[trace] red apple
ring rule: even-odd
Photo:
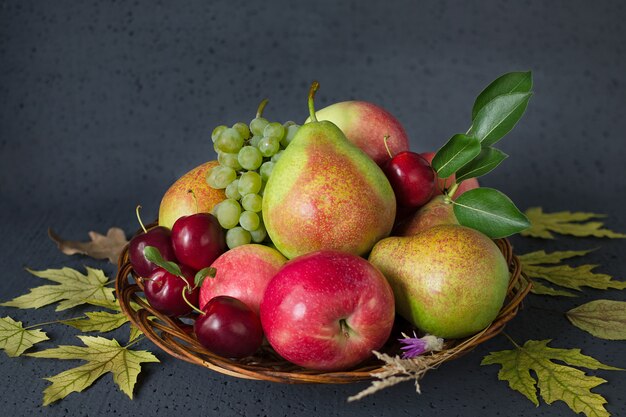
[[[327,120],[338,126],[349,140],[360,148],[380,166],[385,164],[389,158],[383,139],[388,134],[387,144],[392,155],[409,150],[409,140],[404,129],[398,120],[386,110],[372,103],[361,101],[346,101],[333,104],[316,112],[316,116],[319,121]]]
[[[471,178],[461,182],[453,198],[456,198],[466,191],[480,187],[477,178]],[[446,184],[444,179],[438,178],[438,185],[435,189],[434,195],[439,195],[443,194],[442,190],[443,190]],[[432,163],[432,160],[435,155],[436,154],[433,152],[420,153],[429,163]],[[448,188],[451,186],[455,178],[454,173],[447,181]]]
[[[217,296],[229,296],[240,300],[258,314],[262,298],[267,286],[270,281],[287,260],[280,252],[267,246],[255,244],[249,244],[236,247],[226,252],[216,259],[211,266],[217,270],[215,278],[207,277],[203,282],[200,292],[199,305],[203,308],[208,301]]]
[[[393,293],[386,279],[372,264],[355,255],[334,251],[319,251],[300,256],[286,263],[268,285],[261,304],[260,315],[264,331],[271,346],[285,359],[306,368],[331,371],[350,368],[371,356],[373,350],[380,349],[389,337],[394,320],[395,311]]]

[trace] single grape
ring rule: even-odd
[[[238,190],[241,195],[244,196],[248,194],[257,194],[262,186],[262,181],[261,177],[258,173],[253,171],[249,171],[242,174],[239,180],[238,186]]]
[[[237,226],[241,212],[241,207],[239,203],[234,199],[229,198],[222,201],[218,210],[217,211],[217,219],[221,226],[225,229],[231,229]]]
[[[263,136],[268,137],[272,137],[278,140],[278,143],[285,135],[286,131],[282,124],[281,124],[277,122],[273,122],[268,124],[265,128],[263,132]]]
[[[244,140],[240,134],[236,129],[231,128],[227,128],[222,131],[219,136],[215,141],[215,145],[219,151],[223,152],[234,153],[238,152],[241,148],[243,146]]]
[[[262,208],[262,197],[257,194],[247,194],[241,199],[241,204],[244,210],[254,212],[260,212]]]
[[[245,140],[249,139],[250,137],[250,131],[248,125],[242,122],[237,122],[231,127],[234,129],[238,131],[241,137]]]
[[[292,125],[287,128],[287,130],[286,134],[281,141],[281,145],[284,149],[285,148],[290,144],[300,127],[299,125]]]
[[[239,226],[237,226],[227,231],[226,236],[226,240],[227,246],[231,249],[235,248],[235,247],[251,243],[251,236],[250,232],[246,230]]]
[[[212,132],[211,137],[213,142],[215,143],[215,142],[221,133],[226,129],[227,129],[227,126],[223,125],[219,125],[221,126],[217,126]]]
[[[253,136],[250,140],[249,142],[251,146],[258,147],[258,144],[262,138],[262,136]]]
[[[269,123],[265,118],[261,117],[257,117],[251,121],[250,124],[250,130],[252,134],[258,136],[262,136],[265,128],[268,124]]]
[[[238,152],[238,161],[243,168],[247,170],[255,170],[259,168],[263,161],[263,157],[260,151],[256,147],[252,146],[245,146]]]
[[[262,164],[260,168],[260,173],[261,177],[264,182],[268,181],[269,178],[274,168],[275,163],[270,161],[267,161]]]
[[[238,200],[242,197],[241,196],[238,190],[238,186],[239,180],[237,179],[233,181],[226,187],[225,191],[226,197],[230,199]]]
[[[240,226],[248,231],[252,231],[257,229],[259,227],[260,221],[258,214],[254,212],[250,211],[245,211],[240,215],[239,222]]]
[[[285,128],[285,131],[288,127],[297,124],[293,121],[290,120],[283,123],[283,127]]]
[[[241,166],[238,161],[238,154],[234,153],[218,152],[218,161],[220,165],[225,166],[231,168],[235,170],[241,170]]]
[[[251,237],[253,242],[257,243],[261,243],[265,240],[267,236],[267,232],[262,222],[261,222],[256,230],[252,231],[250,231]]]
[[[284,150],[280,150],[280,151],[276,153],[276,154],[271,157],[271,161],[273,162],[277,162],[283,154]]]
[[[230,183],[236,179],[237,175],[235,171],[231,168],[219,165],[210,170],[207,177],[207,182],[209,186],[215,189],[223,189],[227,187]]]
[[[274,137],[269,137],[265,136],[258,142],[258,148],[261,153],[264,157],[270,157],[274,155],[280,148],[280,143],[278,139]]]

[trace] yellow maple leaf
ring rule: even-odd
[[[22,322],[13,320],[12,318],[8,316],[0,319],[0,349],[5,350],[8,356],[13,357],[19,356],[26,350],[38,343],[49,339],[46,334],[46,333],[38,329],[31,330],[22,326]]]
[[[86,267],[87,276],[71,268],[64,267],[60,269],[50,269],[42,271],[26,270],[36,276],[56,283],[59,285],[44,285],[31,289],[29,293],[15,298],[0,305],[25,309],[30,308],[39,308],[54,303],[58,303],[55,311],[62,311],[86,303],[90,300],[114,301],[113,288],[105,287],[109,282],[103,271]]]
[[[592,213],[576,212],[565,211],[552,213],[544,213],[541,207],[534,207],[526,210],[526,215],[531,224],[530,227],[521,232],[521,236],[527,236],[548,239],[554,239],[552,232],[580,237],[589,237],[626,238],[626,234],[618,233],[605,228],[602,222],[589,220],[606,217],[604,215]]]
[[[564,401],[568,407],[577,413],[583,413],[588,417],[606,417],[611,416],[604,406],[607,402],[602,396],[590,390],[595,387],[607,381],[601,378],[587,375],[576,367],[581,367],[589,369],[621,370],[622,369],[603,364],[590,356],[583,355],[579,349],[561,349],[548,347],[549,340],[529,340],[522,346],[515,344],[515,349],[492,352],[483,359],[481,365],[499,364],[501,368],[498,374],[498,378],[509,383],[510,388],[521,393],[538,406],[537,389],[546,403],[551,404],[555,401]],[[560,364],[553,361],[563,362],[567,365]],[[535,373],[536,377],[531,375],[531,371]]]
[[[65,345],[27,355],[31,357],[88,361],[87,363],[60,373],[54,376],[45,379],[53,383],[44,390],[44,397],[43,404],[47,405],[63,398],[73,392],[80,392],[92,385],[98,378],[107,373],[112,373],[114,381],[127,396],[132,399],[134,386],[141,369],[141,363],[152,362],[160,362],[153,354],[147,351],[130,350],[127,346],[123,347],[114,339],[108,339],[101,337],[77,336],[86,346],[71,346]]]

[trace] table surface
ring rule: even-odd
[[[141,202],[146,219],[156,216],[161,195],[179,175],[214,156],[209,133],[215,125],[251,119],[261,98],[269,97],[268,118],[304,120],[307,88],[312,79],[319,79],[318,107],[337,101],[357,98],[378,103],[396,115],[409,133],[413,151],[435,150],[454,133],[466,131],[473,99],[487,83],[506,71],[533,69],[536,92],[520,125],[500,145],[511,157],[482,183],[502,190],[522,208],[542,205],[546,211],[574,210],[606,213],[609,227],[626,232],[622,206],[625,200],[626,62],[626,4],[617,1],[485,2],[424,1],[346,2],[240,1],[132,2],[38,2],[10,0],[0,3],[0,203],[2,271],[0,298],[6,301],[41,283],[23,269],[95,266],[114,276],[114,266],[84,257],[63,256],[45,236],[48,226],[70,239],[83,239],[88,231],[120,226],[129,233],[136,229],[134,207]],[[425,376],[420,396],[408,382],[352,404],[345,399],[367,385],[292,386],[234,379],[173,359],[144,340],[137,347],[155,351],[162,363],[144,365],[132,401],[119,392],[108,374],[90,388],[46,408],[41,405],[47,378],[77,363],[0,355],[3,414],[14,416],[159,416],[163,415],[324,416],[552,416],[575,415],[562,403],[535,405],[497,379],[497,366],[478,366],[486,353],[512,347],[502,336]],[[553,347],[578,348],[606,363],[626,369],[626,342],[599,340],[569,324],[563,312],[598,297],[626,301],[625,292],[585,290],[575,299],[529,296],[524,309],[506,330],[515,341],[553,339]],[[559,238],[553,241],[513,238],[517,254],[535,250],[598,248],[585,261],[601,265],[598,270],[624,280],[624,240]],[[592,372],[609,381],[594,390],[607,398],[612,415],[626,415],[625,372]],[[25,311],[2,307],[0,313],[31,324],[75,316],[83,309],[55,313],[53,307]],[[60,325],[44,326],[51,340],[38,345],[38,349],[78,343],[76,330]],[[107,335],[124,341],[127,329]]]

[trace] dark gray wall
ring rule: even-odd
[[[626,116],[626,14],[624,2],[554,1],[487,1],[470,3],[461,1],[307,2],[283,1],[250,2],[228,1],[147,2],[0,1],[0,252],[4,261],[0,289],[2,301],[22,293],[39,282],[22,269],[91,265],[114,274],[114,267],[88,259],[64,257],[45,239],[48,225],[66,237],[81,238],[91,229],[102,231],[115,224],[130,232],[135,229],[134,206],[141,202],[146,218],[156,216],[161,195],[176,177],[213,156],[209,133],[216,124],[250,121],[261,98],[269,96],[268,118],[303,120],[306,115],[306,90],[312,79],[321,81],[318,106],[349,98],[374,101],[397,115],[410,135],[413,151],[436,150],[451,134],[467,130],[473,99],[486,84],[505,71],[533,69],[536,93],[521,124],[500,144],[511,157],[483,183],[503,190],[522,208],[541,205],[548,211],[575,210],[607,213],[610,227],[626,232],[623,210],[626,188],[624,173]],[[11,359],[0,353],[3,414],[16,416],[213,415],[531,416],[575,415],[561,404],[537,408],[497,379],[497,368],[478,366],[485,353],[511,346],[503,336],[426,376],[421,397],[407,383],[352,405],[344,400],[365,386],[288,386],[231,379],[159,354],[162,364],[144,366],[133,402],[122,396],[108,375],[83,394],[74,394],[50,408],[41,408],[41,391],[48,385],[43,379],[75,364],[49,360]],[[604,362],[626,368],[625,342],[603,342],[569,325],[561,312],[597,297],[626,300],[624,293],[587,291],[575,300],[532,297],[506,331],[519,342],[531,339],[554,338],[553,346],[580,349]],[[602,265],[601,270],[618,277],[626,276],[623,241],[560,238],[552,243],[515,238],[516,251],[599,248],[588,260]],[[606,397],[613,415],[626,415],[623,373],[597,372],[610,382],[595,390]],[[52,308],[24,312],[1,307],[1,313],[32,324],[58,317],[73,317],[77,312],[54,314]],[[76,343],[74,330],[58,325],[46,327],[52,340],[40,346]]]

